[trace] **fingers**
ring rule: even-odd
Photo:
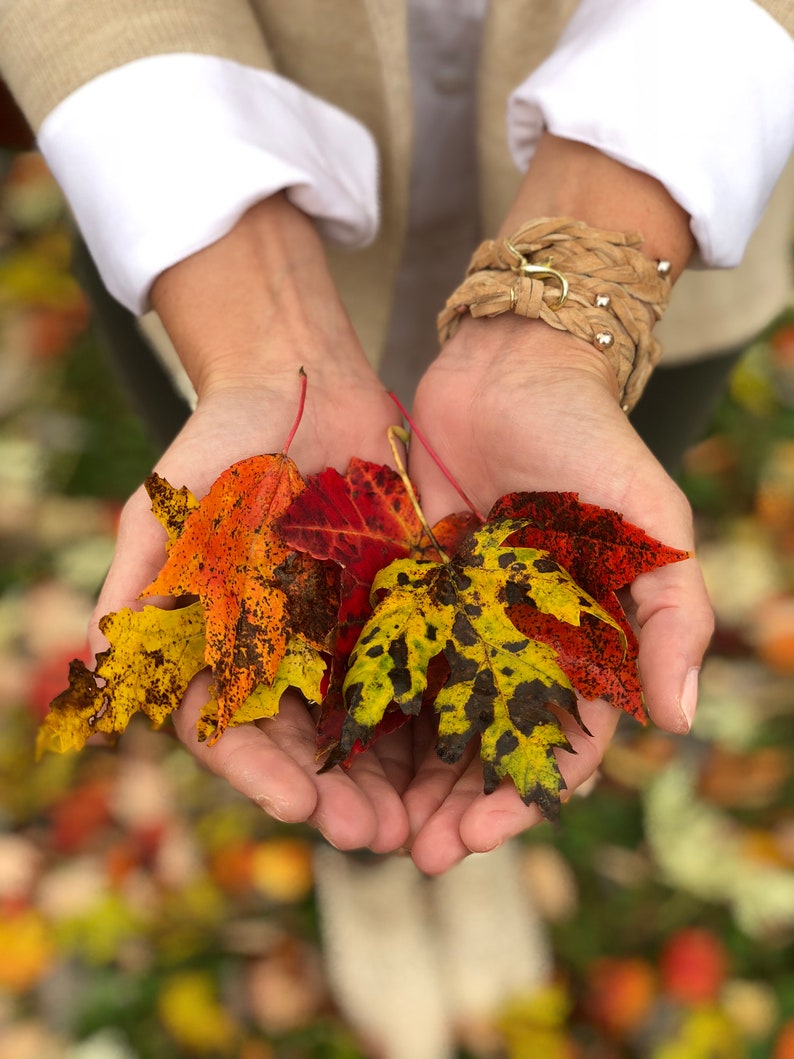
[[[395,791],[402,797],[414,776],[415,766],[413,743],[414,739],[413,724],[404,724],[400,729],[378,739],[367,753],[376,758],[385,776]]]
[[[274,818],[289,823],[309,822],[337,849],[369,848],[376,852],[389,852],[404,846],[408,835],[408,819],[400,797],[375,757],[363,756],[349,773],[337,768],[320,775],[316,761],[316,733],[313,719],[303,703],[295,696],[283,696],[278,717],[227,729],[214,745],[199,742],[195,726],[207,697],[209,676],[203,675],[192,683],[184,703],[173,717],[178,736],[199,763],[222,778]]]
[[[486,853],[543,820],[537,806],[524,804],[511,780],[506,779],[492,794],[486,795],[482,792],[483,778],[479,756],[473,756],[457,779],[450,784],[447,768],[448,791],[445,798],[416,834],[412,848],[412,857],[419,868],[429,874],[438,874],[448,870],[470,853]],[[563,792],[563,801],[596,772],[619,719],[618,711],[602,701],[581,704],[582,719],[591,733],[589,737],[572,718],[566,717],[562,725],[575,753],[558,752],[558,761],[566,786]],[[435,790],[438,795],[444,791],[437,779]]]
[[[468,808],[482,793],[483,776],[478,757],[472,759],[468,754],[468,763],[461,769],[457,766],[446,766],[439,762],[440,768],[428,773],[429,786],[437,798],[447,786],[448,792],[414,837],[411,848],[412,858],[419,869],[429,875],[441,874],[460,862],[471,852],[460,833],[460,823]],[[432,791],[423,792],[417,784],[417,795],[414,806],[414,818],[420,801],[424,812],[433,803],[428,801]]]
[[[225,779],[238,791],[253,801],[274,818],[292,823],[305,822],[316,809],[317,797],[315,785],[299,764],[303,743],[311,739],[313,727],[304,707],[296,700],[284,700],[282,718],[284,730],[281,747],[264,731],[254,725],[244,725],[229,729],[213,744],[198,741],[196,726],[202,709],[208,698],[209,675],[203,674],[193,681],[182,705],[173,716],[175,729],[180,740],[202,766]]]
[[[640,576],[630,590],[637,605],[637,621],[640,627],[639,665],[648,711],[653,721],[663,729],[677,733],[686,733],[691,726],[697,702],[697,682],[699,670],[714,629],[714,618],[699,566],[693,558]]]
[[[354,784],[359,793],[365,798],[374,817],[375,829],[366,841],[360,843],[376,853],[388,853],[404,847],[409,838],[409,820],[401,796],[376,755],[365,754],[358,756],[347,777],[339,770],[326,774],[330,776],[337,775]],[[339,802],[332,804],[333,814],[339,818],[333,832],[338,836],[342,827],[355,827],[355,820],[351,818],[356,809],[351,803],[349,816],[342,811]],[[330,830],[321,828],[327,838]]]
[[[470,852],[486,852],[542,821],[536,806],[525,806],[512,783],[505,780],[492,795],[479,794],[470,804],[461,818],[459,826],[461,839]],[[566,786],[562,793],[563,803],[579,787],[594,774],[613,735],[620,716],[619,711],[603,701],[580,704],[582,719],[592,736],[586,735],[573,720],[566,720],[563,727],[575,753],[557,752],[557,758]]]
[[[427,745],[424,758],[418,762],[415,778],[403,796],[411,827],[411,834],[415,841],[430,819],[443,809],[462,779],[468,771],[472,760],[479,769],[479,741],[473,738],[459,761],[453,764],[446,764],[440,760],[435,750],[435,740]],[[479,790],[482,786],[482,774],[480,769],[479,781]]]

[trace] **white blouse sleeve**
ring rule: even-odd
[[[701,263],[710,267],[731,267],[739,264],[746,244],[794,145],[794,40],[762,7],[751,0],[582,0],[553,54],[512,95],[508,108],[509,141],[514,158],[521,169],[528,165],[542,130],[590,145],[625,164],[656,177],[691,217],[691,230],[699,248]]]
[[[207,55],[171,54],[141,59],[101,75],[74,92],[47,116],[39,133],[39,147],[65,194],[106,286],[118,300],[136,314],[145,311],[150,285],[162,270],[223,236],[251,205],[284,188],[294,204],[315,218],[326,239],[353,247],[367,244],[378,230],[377,150],[371,134],[358,121],[278,75]]]

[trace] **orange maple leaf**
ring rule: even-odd
[[[275,570],[289,558],[293,551],[273,529],[273,523],[306,487],[294,462],[283,453],[256,456],[238,462],[220,475],[203,501],[185,512],[184,491],[174,489],[155,474],[147,483],[147,489],[158,497],[157,516],[173,532],[165,565],[143,595],[197,596],[204,610],[206,626],[206,663],[212,667],[218,704],[218,732],[222,731],[235,711],[258,685],[273,683],[292,631],[286,596]],[[169,501],[169,489],[177,512],[174,518]]]

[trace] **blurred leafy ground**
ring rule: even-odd
[[[310,843],[302,829],[277,826],[196,766],[168,737],[134,725],[117,748],[33,761],[34,732],[50,698],[64,687],[68,659],[84,653],[84,628],[110,556],[119,506],[148,470],[154,454],[121,397],[89,330],[85,304],[68,270],[70,248],[60,198],[37,156],[19,155],[0,183],[0,1055],[5,1059],[179,1059],[200,1056],[246,1059],[355,1059],[363,1053],[329,996],[318,949]],[[510,998],[487,1031],[461,1043],[461,1056],[512,1059],[757,1059],[794,1057],[794,361],[794,312],[746,353],[708,438],[689,454],[684,483],[697,512],[701,555],[720,624],[703,676],[702,703],[693,735],[682,740],[626,725],[609,754],[595,790],[567,806],[559,835],[540,827],[521,843],[525,880],[548,925],[557,963],[556,979],[536,995]]]

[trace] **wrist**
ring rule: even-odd
[[[626,413],[632,409],[662,351],[652,332],[654,324],[661,318],[670,294],[670,261],[651,262],[639,249],[642,239],[639,233],[625,233],[593,228],[570,217],[532,218],[508,238],[483,241],[473,255],[464,280],[448,298],[436,321],[441,344],[454,335],[465,316],[496,318],[506,313],[537,320],[588,342],[607,359],[616,376],[621,406]]]
[[[454,336],[443,346],[436,361],[439,368],[467,375],[476,389],[476,380],[487,379],[492,383],[495,376],[503,378],[505,386],[557,388],[570,384],[591,385],[617,406],[618,388],[615,374],[605,357],[589,343],[566,332],[556,330],[541,320],[527,319],[509,314],[489,319],[465,318]]]
[[[292,379],[302,366],[316,383],[331,375],[340,381],[370,371],[327,267],[323,246],[312,221],[280,194],[260,202],[247,211],[230,232],[216,242],[172,266],[157,278],[151,292],[151,302],[163,323],[200,399],[219,389],[277,385],[281,379]]]
[[[497,318],[506,313],[543,321],[549,326],[590,342],[609,361],[617,379],[619,404],[625,413],[633,408],[662,352],[652,330],[667,305],[671,282],[683,269],[694,247],[687,215],[657,180],[622,164],[586,145],[545,134],[496,239],[485,240],[475,251],[463,282],[452,292],[436,321],[442,344],[454,335],[464,316]]]
[[[545,133],[541,138],[536,153],[498,234],[504,238],[531,217],[564,215],[576,218],[591,227],[624,232],[639,231],[643,234],[642,252],[651,260],[668,260],[671,264],[671,278],[674,282],[686,265],[694,249],[689,216],[659,181],[647,174],[624,165],[587,144],[564,139]]]

